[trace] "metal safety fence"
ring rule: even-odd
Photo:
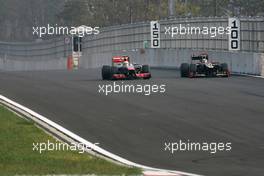
[[[181,18],[165,20],[160,20],[161,32],[161,48],[195,49],[211,50],[228,51],[228,35],[219,35],[212,37],[209,35],[198,34],[178,35],[173,36],[169,35],[166,35],[166,28],[171,27],[179,27],[180,25],[186,27],[190,26],[197,27],[209,27],[207,28],[223,26],[225,29],[228,25],[228,17],[219,17],[217,18]],[[107,52],[111,51],[130,50],[145,48],[149,48],[150,38],[150,22],[143,22],[141,23],[129,24],[104,28],[100,28],[100,34],[87,36],[83,38],[82,50],[89,53]],[[71,42],[67,43],[65,42],[65,38],[70,36],[61,36],[45,41],[26,43],[18,43],[0,42],[0,57],[5,57],[9,56],[12,58],[19,58],[23,57],[36,58],[46,56],[51,58],[58,57],[66,57],[71,51],[72,46]],[[241,47],[240,51],[262,53],[264,52],[264,17],[245,17],[240,18],[241,26]]]

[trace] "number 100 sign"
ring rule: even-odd
[[[240,50],[240,20],[237,18],[229,18],[228,21],[228,26],[230,27],[229,44],[229,50]]]

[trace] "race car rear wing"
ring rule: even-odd
[[[208,55],[206,54],[202,55],[193,55],[191,56],[191,60],[198,60],[207,59],[208,61]]]
[[[115,56],[112,58],[112,62],[114,63],[118,63],[122,62],[127,61],[129,62],[130,60],[128,56]]]
[[[112,58],[112,66],[121,67],[122,67],[125,62],[130,63],[130,59],[129,56],[115,56],[113,57]]]

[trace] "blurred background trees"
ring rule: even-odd
[[[29,41],[35,39],[32,33],[32,26],[47,26],[47,24],[53,25],[74,26],[84,25],[93,26],[100,26],[100,27],[145,21],[178,17],[217,16],[264,16],[264,0],[179,0],[0,0],[0,41]]]

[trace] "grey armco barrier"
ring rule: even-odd
[[[67,60],[64,58],[63,57],[50,59],[50,57],[45,57],[41,56],[37,58],[27,59],[25,58],[17,59],[13,57],[8,56],[6,57],[1,57],[0,60],[0,70],[11,71],[19,71],[24,70],[22,71],[37,70],[51,70],[66,69],[66,63]]]
[[[99,35],[86,36],[83,40],[83,51],[80,60],[80,68],[98,68],[105,64],[111,64],[111,57],[114,55],[130,55],[134,62],[151,65],[157,67],[179,67],[182,62],[190,62],[190,57],[192,53],[200,51],[208,51],[210,57],[213,61],[226,62],[230,67],[233,73],[260,75],[264,76],[264,17],[244,17],[240,18],[241,25],[241,50],[236,52],[228,51],[228,35],[219,35],[213,38],[206,35],[197,35],[193,34],[173,37],[165,35],[165,27],[170,27],[182,25],[184,26],[205,27],[227,27],[228,23],[228,18],[224,17],[214,18],[180,18],[160,21],[161,27],[161,48],[157,49],[153,49],[149,48],[143,49],[143,43],[150,43],[150,23],[146,22],[101,28]],[[67,69],[67,57],[71,54],[72,42],[65,43],[65,38],[70,36],[61,36],[47,41],[28,43],[8,43],[0,42],[0,70],[38,70]]]
[[[60,37],[54,39],[45,41],[28,43],[14,43],[0,42],[0,70],[11,71],[19,71],[24,70],[22,71],[33,70],[50,70],[67,69],[67,57],[70,53],[71,45],[64,45],[64,38]]]

